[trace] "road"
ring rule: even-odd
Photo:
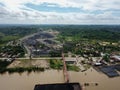
[[[41,57],[39,58],[31,58],[33,59],[37,59],[35,60],[39,59],[43,59],[41,60],[46,59],[62,59],[62,57]],[[26,58],[16,58],[16,60],[19,60],[30,59],[29,57],[24,57]],[[0,58],[0,60],[3,59],[9,59],[7,58]]]

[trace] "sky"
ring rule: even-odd
[[[103,24],[120,24],[120,0],[0,0],[0,24]]]

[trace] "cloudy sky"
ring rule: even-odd
[[[0,24],[120,24],[120,0],[0,0]]]

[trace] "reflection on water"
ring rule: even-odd
[[[25,72],[21,74],[16,73],[12,74],[9,74],[7,73],[3,75],[0,75],[0,90],[32,90],[34,89],[34,85],[36,84],[40,84],[57,83],[62,83],[64,82],[63,71],[51,70],[48,71],[36,73],[33,72],[29,74],[26,72]],[[85,83],[89,83],[89,86],[87,86],[86,85],[85,90],[120,90],[120,86],[119,85],[120,81],[120,77],[110,78],[109,78],[105,75],[101,73],[94,71],[96,70],[90,69],[88,71],[84,72],[73,72],[71,71],[69,72],[70,82],[78,82],[82,84],[83,85]],[[95,83],[98,83],[98,86],[95,85]]]

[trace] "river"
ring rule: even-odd
[[[64,82],[63,71],[61,70],[62,71],[52,70],[47,70],[43,72],[33,72],[29,74],[27,72],[21,73],[23,74],[15,73],[12,74],[6,73],[2,75],[0,75],[0,90],[34,90],[34,85],[36,84],[40,84],[57,83],[62,83]],[[69,73],[70,82],[77,82],[81,83],[82,86],[85,83],[89,83],[89,86],[85,87],[84,90],[120,90],[120,77],[110,78],[105,75],[105,74],[98,72],[92,68],[84,72],[77,72],[71,71],[67,72]],[[98,83],[98,86],[95,86],[95,83]]]

